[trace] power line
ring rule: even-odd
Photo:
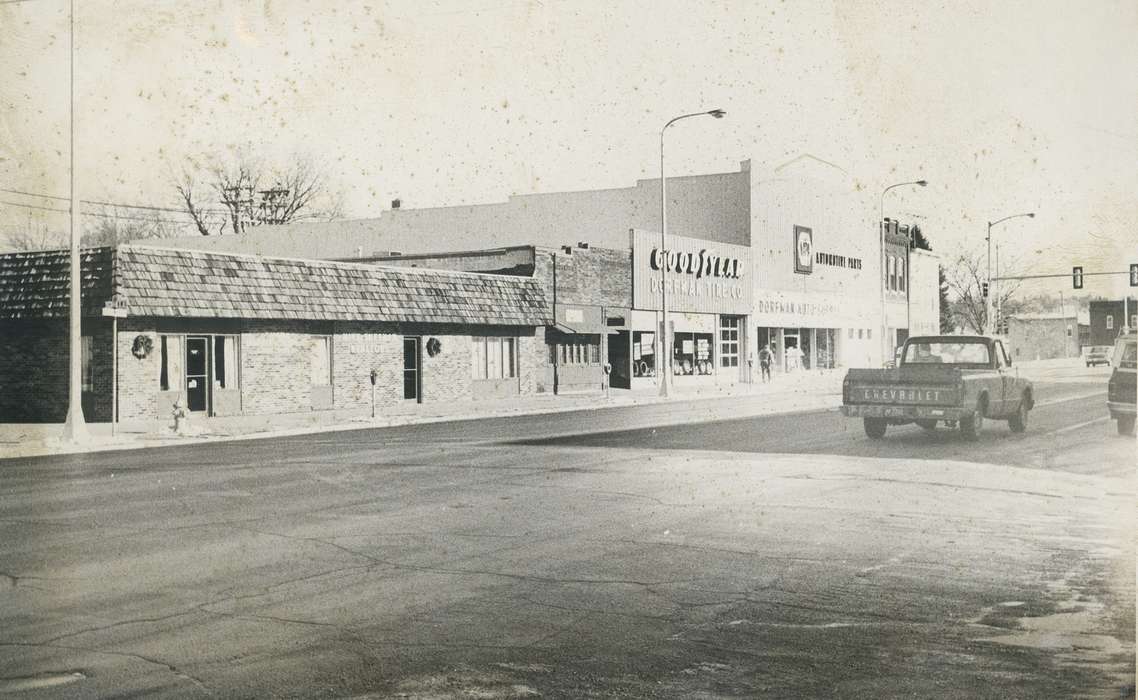
[[[185,210],[176,208],[161,207],[144,205],[137,205],[91,200],[80,200],[86,204],[93,204],[103,206],[109,206],[133,209],[147,210],[185,214],[189,214]],[[70,201],[69,197],[56,196],[11,189],[0,188],[0,192],[19,195],[49,199],[60,201]],[[204,209],[203,212],[208,213],[223,213],[218,210]]]
[[[177,225],[189,225],[193,222],[175,220],[132,216],[88,211],[81,213],[85,216],[93,216],[111,219],[119,219],[141,221],[156,223],[165,223]],[[46,211],[65,213],[70,213],[70,209],[43,206],[20,203],[4,200],[0,200],[0,205],[4,205],[34,209]]]

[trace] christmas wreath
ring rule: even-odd
[[[131,351],[134,356],[139,359],[144,359],[153,351],[153,341],[149,336],[143,335],[137,335],[133,342]]]

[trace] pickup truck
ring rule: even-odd
[[[897,367],[882,369],[849,369],[843,383],[843,415],[863,418],[865,434],[872,439],[882,439],[888,426],[914,423],[931,432],[942,422],[951,427],[958,425],[961,433],[968,439],[976,440],[985,419],[1007,420],[1011,430],[1018,433],[1026,430],[1029,412],[1034,406],[1033,386],[1028,380],[1019,376],[999,339],[983,336],[940,335],[911,337],[904,344]]]
[[[1133,332],[1117,338],[1112,362],[1113,370],[1108,383],[1108,394],[1107,405],[1111,416],[1116,422],[1118,435],[1134,435],[1136,413],[1136,376],[1138,376],[1138,337]]]

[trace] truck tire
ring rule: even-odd
[[[871,439],[877,440],[883,438],[886,432],[887,426],[886,420],[882,418],[877,418],[865,417],[863,420],[864,430],[867,436]]]
[[[916,420],[915,423],[920,427],[926,431],[931,432],[935,432],[937,425],[937,420],[929,420],[923,419],[921,420]]]
[[[971,417],[961,418],[959,422],[960,431],[963,436],[970,441],[974,441],[978,439],[983,426],[984,420],[983,412],[984,406],[982,398],[978,403]]]
[[[1029,408],[1026,394],[1019,403],[1016,413],[1009,417],[1008,422],[1010,430],[1014,433],[1021,433],[1025,432],[1027,425]]]
[[[1135,416],[1119,416],[1116,420],[1118,435],[1130,436],[1134,435],[1135,429]]]

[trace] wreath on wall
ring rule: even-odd
[[[153,341],[148,335],[139,335],[134,338],[131,350],[132,354],[139,359],[144,359],[153,351]]]
[[[432,337],[427,340],[426,347],[429,356],[434,357],[440,353],[441,353],[441,342],[436,338]]]

